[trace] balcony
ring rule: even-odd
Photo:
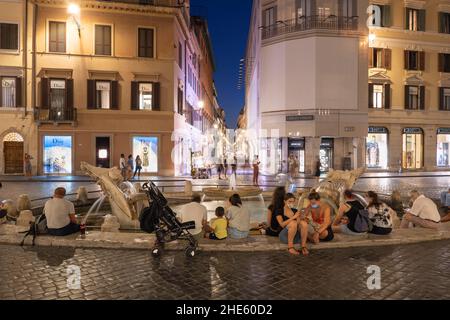
[[[359,18],[358,16],[351,17],[330,15],[326,17],[317,15],[315,16],[303,16],[296,19],[281,21],[277,21],[276,24],[265,27],[262,28],[262,39],[264,40],[269,39],[274,37],[291,33],[312,30],[350,31],[357,31]]]
[[[34,119],[38,126],[42,124],[52,124],[56,125],[61,124],[70,124],[74,127],[77,123],[77,109],[68,109],[60,110],[50,109],[34,108]]]

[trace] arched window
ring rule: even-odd
[[[23,137],[19,134],[15,132],[11,132],[4,137],[3,142],[22,142],[24,141]]]

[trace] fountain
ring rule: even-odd
[[[103,202],[108,199],[111,206],[111,212],[119,221],[121,228],[139,229],[139,214],[143,208],[149,205],[146,193],[140,193],[134,185],[129,182],[125,181],[121,175],[121,171],[117,168],[107,169],[95,167],[85,162],[81,162],[81,170],[91,177],[95,179],[96,183],[100,186],[103,194],[93,205],[84,219],[84,223],[92,212],[98,212]]]

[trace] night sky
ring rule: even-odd
[[[219,104],[226,112],[226,120],[228,128],[235,128],[237,124],[237,118],[241,109],[244,105],[244,86],[239,90],[237,89],[239,76],[239,69],[240,59],[245,57],[246,46],[251,14],[252,0],[228,0],[224,1],[216,0],[191,0],[191,14],[207,17],[210,34],[212,38],[212,43],[216,65],[215,81],[218,93]]]

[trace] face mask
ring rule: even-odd
[[[316,204],[315,205],[311,205],[311,206],[313,209],[317,209],[320,208],[320,205]]]

